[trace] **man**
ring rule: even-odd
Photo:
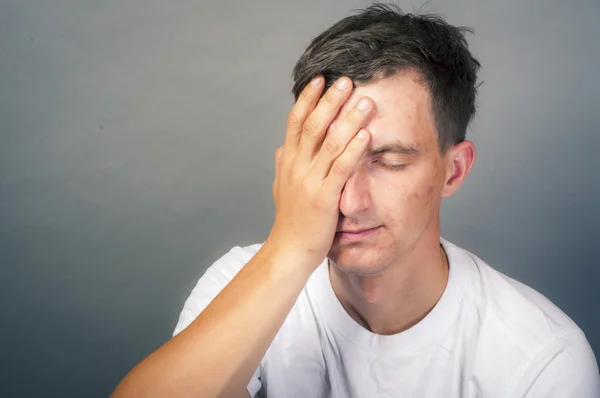
[[[294,94],[297,100],[289,115],[284,146],[276,151],[273,191],[277,217],[265,243],[234,248],[207,270],[186,302],[173,338],[135,367],[122,381],[113,396],[174,397],[247,397],[256,395],[272,397],[600,397],[598,366],[583,332],[562,312],[538,292],[492,269],[479,258],[440,237],[439,216],[441,198],[454,194],[465,180],[475,160],[475,147],[464,136],[475,109],[477,62],[470,53],[461,29],[450,26],[438,17],[406,15],[393,6],[373,5],[359,14],[343,19],[314,40],[294,68]]]

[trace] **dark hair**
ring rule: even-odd
[[[357,85],[388,77],[401,70],[412,69],[418,71],[431,95],[431,104],[437,131],[439,147],[442,153],[452,146],[464,140],[467,128],[476,111],[476,76],[480,64],[469,52],[464,32],[473,33],[472,29],[451,26],[439,16],[430,14],[420,15],[404,14],[397,5],[374,3],[359,13],[342,19],[313,40],[295,66],[292,75],[294,82],[292,91],[296,100],[304,87],[315,75],[322,74],[326,80],[326,89],[342,76],[347,76]]]

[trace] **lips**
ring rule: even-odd
[[[363,240],[375,234],[380,228],[380,226],[371,228],[359,230],[344,230],[336,232],[336,236],[342,241],[349,242],[354,242],[358,241]]]
[[[370,230],[375,228],[371,228],[369,229],[357,230],[351,231],[353,230],[345,230],[339,231],[337,232],[344,233],[359,233]]]

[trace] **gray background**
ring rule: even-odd
[[[290,71],[309,40],[365,1],[166,2],[157,0],[79,1],[1,1],[0,6],[0,225],[0,397],[46,396],[79,397],[106,396],[133,365],[169,338],[186,297],[207,266],[233,246],[261,242],[267,235],[274,215],[271,194],[273,152],[283,141],[285,118],[292,103]],[[586,333],[596,353],[600,353],[598,234],[600,185],[600,81],[599,76],[600,4],[597,0],[480,2],[475,0],[441,1],[428,2],[422,10],[441,13],[451,23],[476,29],[468,38],[475,56],[482,62],[479,114],[469,133],[478,150],[477,163],[462,190],[443,204],[442,227],[444,237],[472,251],[498,269],[538,289],[571,316]],[[406,11],[417,11],[422,2],[401,1]]]

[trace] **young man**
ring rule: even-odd
[[[234,248],[208,269],[186,302],[173,338],[135,367],[122,381],[113,396],[174,397],[241,397],[253,396],[314,398],[319,397],[600,397],[598,366],[583,332],[562,312],[538,292],[492,269],[479,258],[440,237],[439,220],[440,200],[459,190],[475,160],[475,147],[464,136],[475,109],[477,61],[469,53],[462,31],[436,17],[407,15],[392,6],[373,5],[359,14],[344,19],[314,39],[294,69],[296,103],[289,114],[285,142],[275,155],[276,177],[272,188],[277,212],[273,227],[264,244]]]

